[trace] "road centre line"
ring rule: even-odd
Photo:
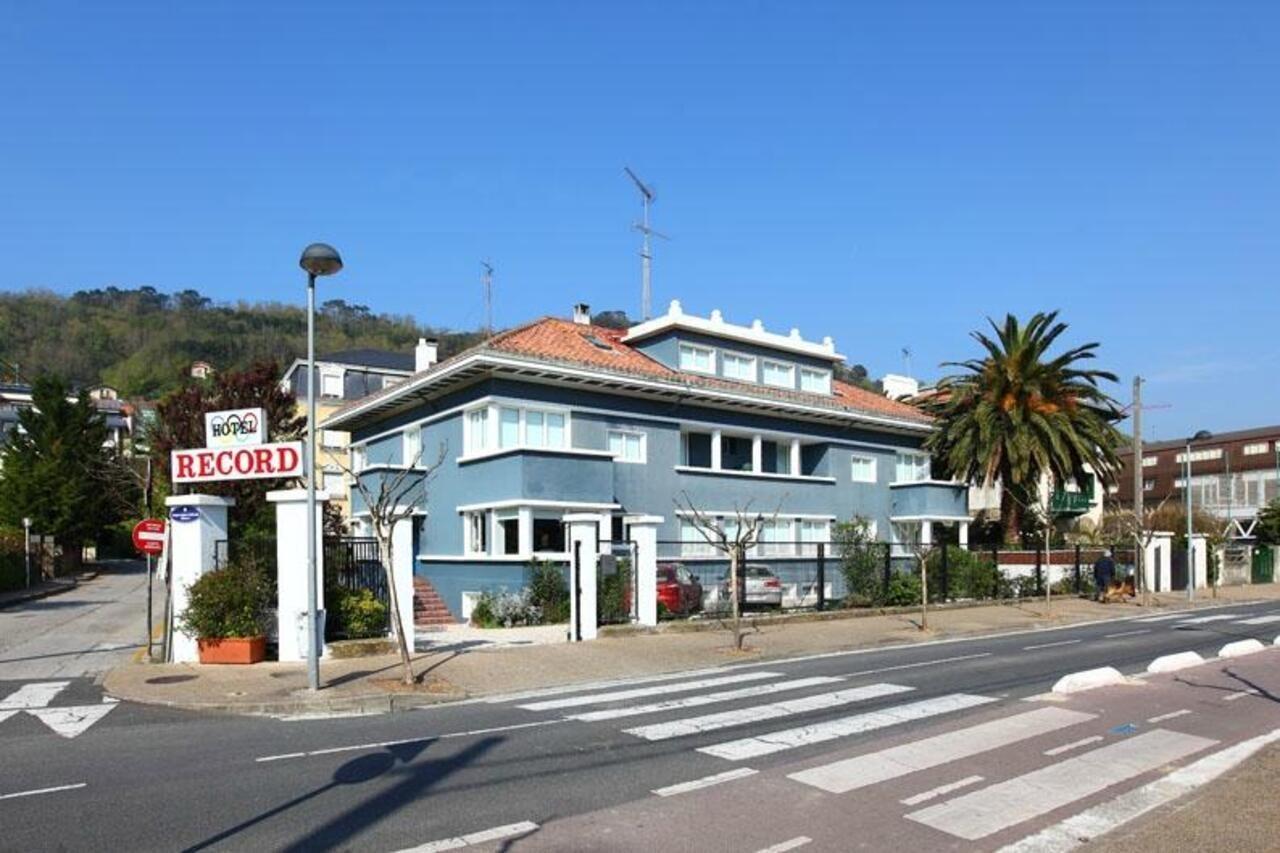
[[[1246,614],[1235,613],[1233,614],[1218,614],[1181,620],[1176,624],[1180,625],[1194,625],[1207,623],[1217,621],[1236,619]]]
[[[1088,737],[1046,750],[1042,753],[1046,756],[1055,756],[1083,746],[1102,741],[1104,738],[1100,735]]]
[[[528,834],[539,829],[539,825],[530,820],[502,826],[479,831],[460,836],[439,840],[399,851],[399,853],[438,853],[442,851],[453,850]]]
[[[254,760],[257,764],[297,758],[320,756],[355,751],[377,749],[407,744],[476,736],[558,724],[567,721],[561,718],[460,732],[367,743],[259,757]]]
[[[799,836],[761,849],[756,853],[785,853],[813,842],[811,838],[807,836]]]
[[[760,672],[749,672],[712,678],[643,687],[598,694],[579,695],[526,704],[516,706],[524,710],[535,711],[553,710],[583,705],[600,704],[669,693],[682,692],[743,682],[785,677],[785,673],[766,671]]]
[[[922,667],[975,659],[992,656],[992,651],[967,655],[957,656],[928,661],[877,668],[847,673],[842,677],[849,678]]]
[[[1235,691],[1223,698],[1224,702],[1234,701],[1248,696],[1260,694],[1261,691],[1257,689],[1244,689],[1246,690]]]
[[[758,684],[736,689],[667,700],[650,704],[592,711],[569,715],[568,719],[585,722],[591,722],[668,711],[772,694],[809,687],[839,683],[845,679],[838,677],[816,676],[807,678],[764,684]]]
[[[1253,626],[1257,625],[1272,624],[1270,623],[1280,622],[1280,614],[1269,614],[1257,617],[1239,620],[1236,624]]]
[[[1138,630],[1134,630],[1104,635],[1103,639],[1112,639],[1149,633],[1154,629],[1140,629]]]
[[[1074,639],[1041,644],[1032,645],[1023,647],[1023,651],[1030,650],[1034,650],[1055,647],[1076,644],[1082,642],[1082,639]]]
[[[676,784],[653,790],[652,793],[660,797],[667,797],[696,790],[755,775],[758,771],[750,768],[743,767],[695,780]]]
[[[0,800],[14,799],[19,798],[43,794],[78,789],[86,787],[88,783],[76,783],[70,784],[30,790],[0,795]]]
[[[1147,719],[1146,723],[1153,724],[1193,713],[1188,709],[1182,709],[1180,710],[1158,715]]]
[[[984,777],[976,774],[954,782],[942,785],[900,801],[903,805],[915,806],[964,787],[984,781]]]

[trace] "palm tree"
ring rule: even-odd
[[[1049,358],[1048,350],[1067,328],[1055,312],[1035,314],[1024,326],[1010,313],[1000,327],[988,317],[995,339],[980,331],[970,334],[987,351],[984,358],[944,364],[963,372],[942,379],[928,406],[939,426],[925,445],[953,475],[974,482],[1001,482],[1000,516],[1006,542],[1016,542],[1027,502],[1037,495],[1041,476],[1047,472],[1056,483],[1085,482],[1090,468],[1104,484],[1112,479],[1120,467],[1116,452],[1121,436],[1112,424],[1121,418],[1117,403],[1098,386],[1101,381],[1118,381],[1112,373],[1078,367],[1080,363],[1094,358],[1098,343],[1088,343]]]

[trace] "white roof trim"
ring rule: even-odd
[[[682,313],[679,302],[673,300],[668,313],[633,326],[621,340],[625,343],[651,336],[670,329],[679,328],[703,333],[718,337],[747,342],[771,348],[833,361],[844,361],[845,357],[835,351],[834,341],[829,337],[820,343],[803,340],[796,329],[789,336],[765,331],[762,322],[757,321],[750,326],[741,326],[725,322],[718,311],[714,311],[709,319]]]

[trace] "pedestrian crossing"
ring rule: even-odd
[[[1252,627],[1280,623],[1280,612],[1272,612],[1259,615],[1242,613],[1217,613],[1195,616],[1186,611],[1139,618],[1130,621],[1139,624],[1149,624],[1176,629],[1183,626],[1195,627],[1200,626],[1222,627],[1228,624]]]

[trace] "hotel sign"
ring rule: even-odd
[[[303,442],[285,442],[234,448],[210,448],[174,450],[171,457],[171,477],[174,484],[255,479],[295,478],[303,475]]]
[[[242,409],[205,413],[206,447],[213,449],[262,445],[266,440],[267,420],[263,408]]]

